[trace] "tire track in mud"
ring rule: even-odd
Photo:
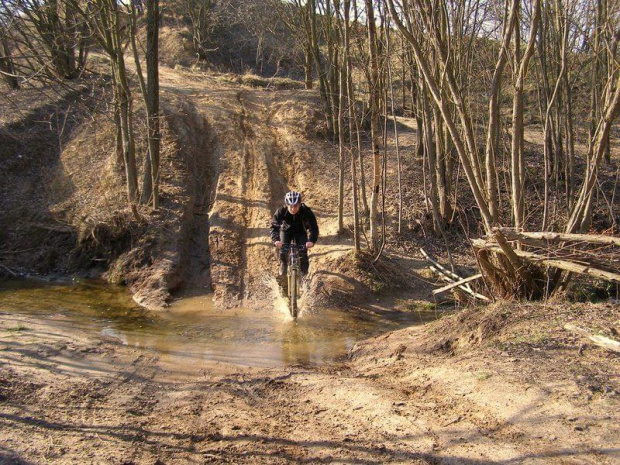
[[[190,99],[207,126],[211,154],[209,160],[212,179],[210,183],[213,198],[208,215],[208,224],[202,229],[196,228],[192,232],[199,233],[204,229],[208,230],[209,279],[214,291],[214,302],[220,307],[229,308],[241,305],[271,304],[271,290],[264,279],[276,275],[277,258],[269,237],[269,222],[275,208],[279,206],[287,189],[291,166],[287,166],[283,150],[279,143],[277,129],[271,126],[274,112],[280,101],[279,94],[258,89],[239,89],[208,82],[210,92],[204,93],[207,82],[179,82],[177,74],[165,74],[170,92],[179,93]],[[199,282],[197,274],[204,272],[204,260],[197,259],[188,270],[187,283]],[[199,241],[191,246],[190,255],[200,246]],[[202,227],[203,217],[199,217],[195,223]],[[205,204],[197,206],[200,214]],[[193,167],[197,174],[201,167]]]
[[[213,200],[208,216],[208,232],[210,275],[216,305],[227,308],[243,305],[269,304],[272,300],[271,291],[264,278],[275,275],[277,268],[277,258],[269,237],[269,222],[275,208],[280,205],[287,189],[289,169],[278,140],[277,130],[271,126],[274,110],[280,100],[278,94],[257,89],[238,89],[209,83],[211,93],[202,93],[204,84],[190,83],[180,87],[172,75],[167,77],[173,83],[169,90],[190,97],[198,112],[209,126],[212,157],[211,166],[217,173],[217,178],[211,181]],[[204,271],[203,260],[188,270],[188,282],[194,283],[197,273]],[[195,222],[201,225],[202,216]],[[191,249],[201,246],[195,243]]]
[[[205,108],[217,129],[218,138],[221,142],[220,167],[214,200],[209,216],[211,227],[209,238],[212,262],[211,269],[212,284],[214,289],[214,301],[218,306],[226,308],[238,306],[243,299],[245,288],[245,272],[247,260],[247,225],[250,213],[249,203],[252,196],[249,184],[254,170],[248,164],[252,156],[250,145],[252,134],[247,120],[247,114],[244,104],[243,91],[224,91],[215,102],[218,109],[217,114]]]
[[[242,153],[243,165],[246,169],[241,170],[241,195],[245,195],[243,203],[245,204],[244,213],[244,224],[248,225],[250,210],[249,202],[253,201],[254,197],[254,170],[255,160],[251,155],[248,147],[249,143],[250,131],[247,125],[247,114],[243,96],[243,90],[237,94],[237,100],[241,108],[239,116],[239,126],[243,135],[242,140]],[[247,276],[248,230],[246,226],[241,245],[241,269],[239,270],[240,278],[240,296],[244,301],[246,298],[247,286],[246,282]],[[250,185],[248,187],[248,177]]]
[[[269,237],[268,225],[274,206],[278,204],[277,198],[283,195],[283,179],[274,161],[274,154],[277,150],[276,141],[268,125],[266,99],[257,92],[242,91],[236,96],[240,106],[238,123],[243,137],[241,152],[242,166],[240,189],[244,211],[242,217],[244,222],[239,226],[242,231],[240,266],[239,272],[240,298],[246,303],[268,301],[270,290],[266,288],[263,278],[274,270],[275,256]]]

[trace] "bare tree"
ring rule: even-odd
[[[78,19],[79,10],[82,6],[71,0],[2,0],[2,15],[11,17],[13,26],[13,38],[17,43],[22,55],[29,55],[31,60],[36,62],[50,74],[56,77],[64,79],[74,79],[80,74],[84,67],[86,59],[86,37],[81,23]]]
[[[219,21],[220,17],[219,12],[216,8],[216,0],[185,0],[184,5],[184,10],[190,20],[190,31],[192,35],[192,42],[197,55],[199,59],[206,60],[209,52],[214,50],[213,39],[214,32],[219,25]]]
[[[530,26],[530,36],[525,50],[521,56],[521,27],[515,28],[514,52],[514,66],[517,71],[515,78],[513,96],[512,129],[511,168],[511,199],[514,225],[517,230],[522,230],[524,226],[525,208],[524,198],[525,168],[523,157],[524,133],[523,125],[524,103],[524,85],[530,62],[535,50],[537,34],[541,17],[541,0],[534,0],[533,11]]]
[[[381,174],[380,159],[380,138],[381,130],[379,126],[380,101],[379,74],[379,61],[377,49],[377,38],[374,8],[371,0],[365,0],[368,35],[368,42],[370,61],[369,98],[369,107],[371,123],[371,133],[373,160],[373,177],[370,210],[370,237],[371,247],[374,249],[378,247],[378,201],[380,190],[380,178]]]
[[[18,89],[19,85],[18,76],[15,68],[9,43],[9,28],[4,23],[2,18],[0,18],[0,40],[1,44],[0,53],[0,73],[7,86],[11,89]]]
[[[129,22],[131,18],[131,7],[127,9],[120,5],[114,0],[94,0],[86,10],[80,10],[81,18],[88,27],[93,38],[109,57],[113,80],[115,113],[117,120],[118,133],[121,139],[126,180],[128,202],[134,211],[138,198],[138,184],[135,151],[135,141],[133,125],[133,99],[130,81],[125,61],[124,53],[129,41],[127,35]]]

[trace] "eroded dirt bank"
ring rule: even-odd
[[[617,326],[620,318],[618,306],[606,304],[593,306],[503,306],[467,311],[425,326],[393,332],[358,344],[347,359],[330,366],[301,365],[272,368],[252,368],[180,357],[120,344],[118,340],[104,336],[89,340],[59,324],[42,324],[28,316],[2,315],[0,322],[0,460],[4,463],[305,463],[572,463],[611,464],[620,461],[620,399],[619,358],[561,329],[566,321],[603,328]]]
[[[180,92],[171,92],[163,95],[162,102],[161,207],[156,213],[147,205],[138,205],[138,214],[134,215],[128,205],[123,166],[116,160],[114,127],[102,109],[109,86],[103,77],[92,76],[75,84],[80,93],[61,92],[62,86],[39,89],[24,89],[0,105],[0,167],[3,173],[0,183],[0,277],[43,276],[63,279],[105,276],[110,282],[125,284],[141,306],[160,311],[170,296],[170,290],[186,286],[209,288],[208,225],[207,217],[217,166],[215,136],[207,121],[189,97]],[[143,168],[144,140],[138,137],[136,143],[138,166]],[[89,90],[102,96],[102,100],[89,98]],[[136,118],[141,120],[141,108],[137,101]],[[67,123],[58,129],[58,121]]]

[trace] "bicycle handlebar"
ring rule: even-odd
[[[297,250],[303,250],[307,248],[305,245],[299,245],[291,243],[292,244],[283,244],[282,247],[283,250],[288,250],[292,248],[297,248]]]

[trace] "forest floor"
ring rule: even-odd
[[[187,358],[169,358],[147,348],[129,347],[103,336],[93,339],[63,325],[24,315],[0,315],[0,462],[5,463],[432,463],[618,463],[620,459],[620,358],[563,329],[567,321],[613,337],[620,327],[620,306],[615,302],[593,305],[555,303],[531,305],[503,304],[467,309],[424,326],[392,332],[357,344],[341,362],[323,365],[308,364],[267,368],[247,367]],[[424,217],[413,208],[405,212],[406,233],[388,247],[386,256],[371,273],[369,262],[351,255],[351,212],[345,212],[346,234],[337,235],[337,150],[322,136],[326,130],[313,92],[244,88],[219,77],[161,68],[162,99],[192,103],[178,106],[197,117],[184,135],[177,129],[181,148],[190,147],[199,131],[209,135],[192,150],[202,149],[206,140],[210,149],[194,160],[218,172],[200,188],[204,198],[192,197],[195,218],[203,218],[208,205],[210,278],[216,303],[221,307],[273,305],[273,293],[265,280],[276,272],[274,249],[267,236],[269,218],[289,188],[299,189],[318,216],[322,235],[311,255],[310,294],[317,298],[311,305],[372,311],[371,304],[384,302],[397,293],[403,302],[432,301],[423,261],[412,256],[415,234],[426,236]],[[408,121],[402,120],[400,140],[404,156],[405,198],[417,205],[423,204],[420,161],[411,156],[416,139]],[[451,243],[461,264],[469,254],[466,241]],[[148,301],[152,283],[133,290]],[[180,247],[192,252],[203,245],[188,242]],[[200,272],[202,264],[179,260]],[[396,174],[393,162],[387,170],[392,181]],[[392,217],[397,202],[386,205]],[[435,241],[419,240],[432,250]],[[157,260],[172,262],[165,252]],[[138,267],[133,273],[154,273]]]

